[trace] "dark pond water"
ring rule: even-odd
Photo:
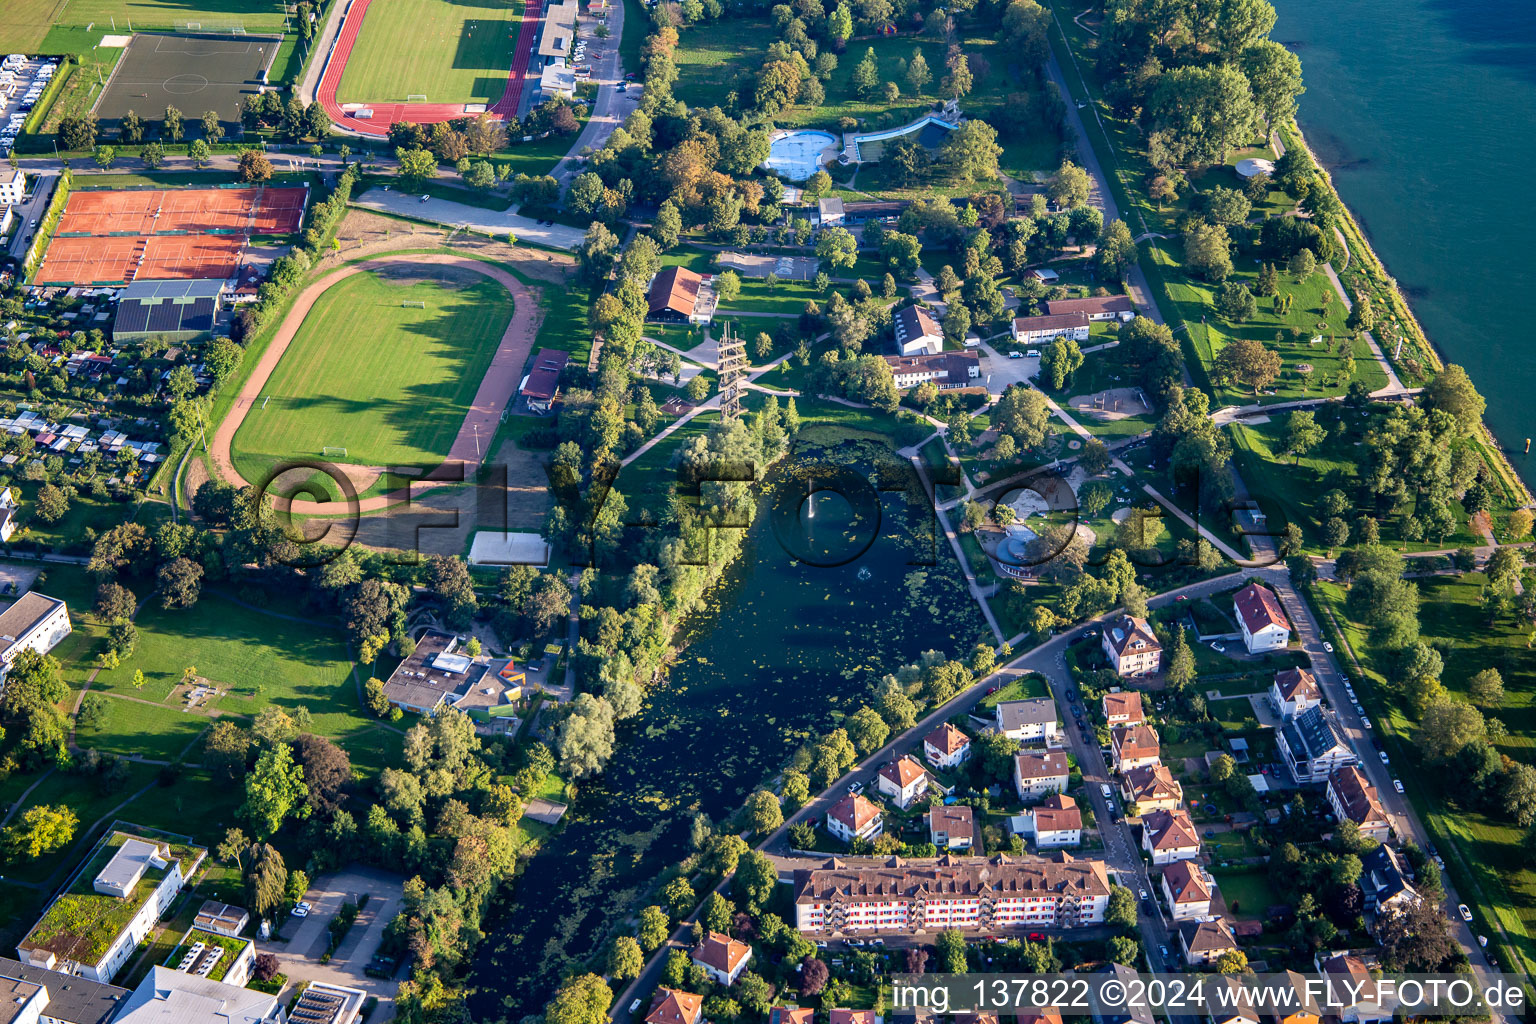
[[[804,484],[782,466],[770,474],[745,550],[708,597],[709,611],[697,613],[684,625],[682,655],[639,716],[622,727],[616,753],[603,778],[583,787],[568,823],[530,863],[479,952],[471,979],[475,1020],[511,1019],[541,1011],[568,960],[584,957],[647,892],[657,874],[686,855],[689,823],[697,810],[719,820],[738,808],[748,792],[777,771],[798,744],[829,725],[831,713],[856,710],[879,677],[931,648],[962,655],[987,634],[985,624],[946,545],[935,548],[920,506],[912,527],[912,470],[877,443],[850,440],[828,448],[807,447],[786,465],[822,464],[818,488],[826,489],[838,475],[829,464],[847,465],[895,490],[861,490],[843,483],[840,496],[816,497],[816,527],[809,536],[797,517]],[[781,536],[819,562],[834,561],[825,551],[857,552],[864,540],[836,541],[873,520],[878,505],[880,531],[866,551],[838,566],[810,565],[787,554]]]

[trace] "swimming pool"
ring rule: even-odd
[[[836,149],[838,141],[834,135],[820,131],[795,131],[771,141],[769,158],[762,167],[791,181],[805,181],[820,169],[824,152],[829,148]]]

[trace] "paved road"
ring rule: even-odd
[[[19,260],[23,258],[36,232],[33,222],[40,222],[46,210],[58,181],[58,169],[52,168],[37,172],[35,178],[31,168],[22,162],[23,167],[29,172],[30,192],[23,202],[12,209],[17,221],[9,249],[10,255]]]
[[[581,21],[583,39],[587,42],[593,74],[591,81],[597,83],[598,89],[591,116],[565,157],[550,172],[564,188],[582,171],[585,161],[581,156],[584,150],[595,151],[602,148],[613,131],[623,123],[638,105],[642,94],[640,86],[628,87],[621,93],[617,88],[624,80],[625,69],[620,58],[619,47],[624,25],[625,7],[623,0],[617,0],[609,6],[609,16],[606,23],[609,33],[605,40],[595,37],[596,20],[589,18]]]

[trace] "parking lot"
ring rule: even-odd
[[[59,67],[56,60],[29,57],[13,53],[0,61],[0,156],[9,156],[27,116],[33,109]]]
[[[374,868],[354,864],[345,870],[316,878],[303,898],[312,907],[304,919],[289,919],[279,932],[290,937],[285,941],[258,941],[258,951],[277,954],[290,985],[303,981],[320,981],[359,988],[386,1001],[393,998],[398,982],[391,978],[373,978],[364,973],[382,940],[386,926],[400,912],[403,877]],[[355,902],[365,893],[369,899],[328,963],[319,962],[329,947],[329,924],[347,900]]]

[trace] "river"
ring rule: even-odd
[[[1448,361],[1463,364],[1488,403],[1487,421],[1529,484],[1536,464],[1521,454],[1527,437],[1535,436],[1536,323],[1520,303],[1536,293],[1536,246],[1532,246],[1532,179],[1536,157],[1536,3],[1520,0],[1275,0],[1279,20],[1272,36],[1299,53],[1308,90],[1300,99],[1300,121],[1312,148],[1333,174],[1338,190],[1370,237],[1372,245],[1403,289],[1428,336]]]
[[[583,786],[565,827],[533,858],[480,948],[471,977],[474,1020],[518,1019],[541,1011],[567,961],[583,959],[646,892],[662,869],[686,857],[690,820],[701,810],[718,822],[729,814],[805,740],[829,727],[829,713],[855,711],[877,679],[930,648],[966,656],[978,640],[990,636],[947,545],[919,546],[936,564],[914,565],[904,494],[883,493],[881,535],[862,555],[844,565],[822,569],[788,557],[775,535],[766,495],[742,553],[681,631],[684,648],[665,682],[654,688],[638,717],[620,727],[615,755],[601,779]],[[910,477],[911,467],[872,441],[855,441],[792,455],[786,464],[824,456],[865,468],[877,461]],[[817,505],[821,523],[845,522],[834,499]],[[772,472],[763,490],[771,497],[783,471]]]

